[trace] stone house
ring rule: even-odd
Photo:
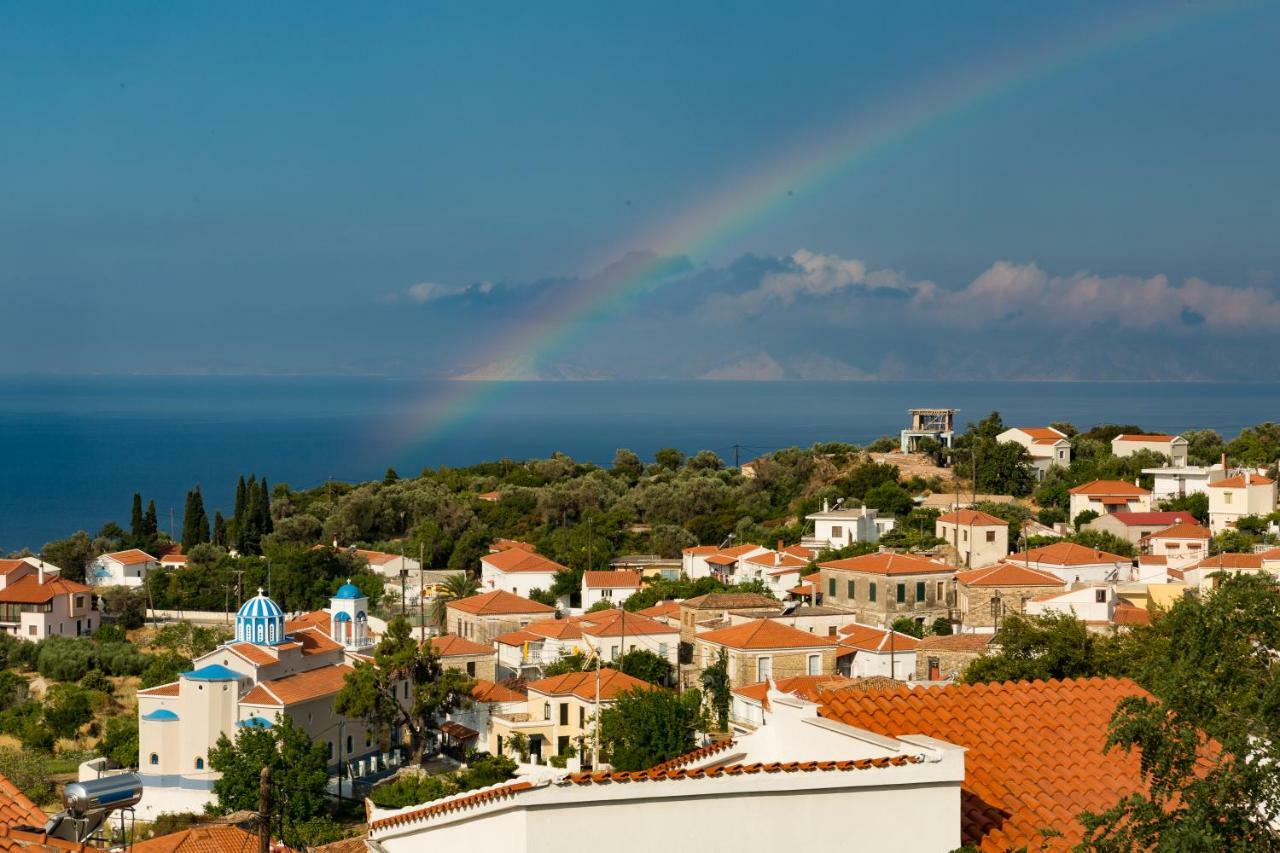
[[[733,688],[768,680],[803,675],[821,675],[835,673],[837,645],[836,639],[816,635],[781,624],[771,619],[761,619],[725,628],[697,634],[693,663],[698,675],[718,661],[721,650],[727,651],[730,683]]]
[[[946,636],[926,636],[916,648],[916,681],[956,681],[971,662],[988,653],[993,638],[993,634],[955,634]]]
[[[1012,563],[1000,563],[992,566],[962,572],[956,575],[957,620],[961,632],[993,633],[999,621],[1009,614],[1025,613],[1028,602],[1047,593],[1065,591],[1066,583],[1053,573]]]
[[[1082,529],[1110,533],[1136,546],[1140,545],[1145,537],[1178,523],[1197,523],[1191,512],[1181,511],[1157,511],[1143,512],[1117,511],[1094,519],[1085,524]]]
[[[888,627],[895,619],[906,616],[925,626],[940,617],[949,618],[954,604],[952,585],[956,570],[951,565],[909,554],[876,553],[821,563],[818,588],[825,604],[842,608],[853,613],[857,622],[868,625]]]
[[[449,634],[432,638],[431,643],[433,648],[441,658],[441,662],[444,667],[463,671],[472,678],[490,681],[495,680],[497,652],[493,646],[485,646],[453,634]]]
[[[533,621],[554,616],[556,609],[502,590],[496,590],[449,602],[447,606],[447,629],[453,634],[483,645],[492,645],[497,636],[523,628]]]
[[[699,631],[707,627],[722,627],[718,624],[708,626],[708,623],[728,622],[729,611],[740,611],[749,614],[756,610],[761,617],[778,612],[778,601],[765,596],[753,593],[709,593],[679,602],[680,612],[680,642],[691,648]]]

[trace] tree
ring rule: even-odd
[[[154,500],[149,500],[144,514],[143,527],[145,535],[148,541],[155,538],[159,531],[157,513]]]
[[[228,546],[228,535],[227,526],[224,518],[220,511],[215,511],[214,521],[212,535],[212,543],[217,546],[224,548]]]
[[[209,754],[209,768],[222,774],[212,785],[218,802],[213,811],[223,814],[239,811],[258,811],[260,774],[265,766],[271,773],[270,821],[276,834],[289,846],[299,846],[299,828],[324,810],[326,802],[328,752],[323,742],[314,741],[286,715],[280,715],[270,728],[246,727],[238,731],[234,742],[222,734]]]
[[[1101,516],[1098,511],[1091,509],[1085,509],[1076,515],[1073,520],[1073,527],[1078,531],[1086,524]]]
[[[897,517],[904,516],[912,510],[914,503],[910,495],[896,482],[886,481],[867,491],[864,500],[865,505],[878,510],[883,514],[892,515]]]
[[[613,705],[602,712],[600,724],[601,748],[612,766],[618,771],[636,771],[643,770],[691,751],[696,745],[695,735],[701,720],[701,694],[694,688],[679,694],[657,688],[637,688],[619,693]]]
[[[701,683],[706,694],[711,711],[715,716],[717,730],[723,732],[728,730],[728,718],[732,696],[728,668],[728,655],[725,649],[721,647],[716,662],[704,670],[701,676]]]
[[[1275,712],[1280,686],[1274,651],[1280,648],[1280,588],[1265,574],[1225,576],[1211,596],[1182,598],[1150,628],[1141,646],[1146,652],[1135,659],[1136,679],[1152,694],[1122,699],[1113,717],[1106,748],[1138,751],[1147,789],[1124,798],[1103,813],[1081,816],[1086,828],[1085,848],[1101,850],[1276,850],[1278,845],[1271,819],[1280,812],[1280,792],[1274,770],[1280,760],[1280,717]]]
[[[433,621],[443,632],[447,633],[447,607],[450,602],[457,601],[479,593],[480,586],[478,580],[464,572],[456,572],[447,576],[440,586],[437,596],[431,602],[431,617]]]
[[[992,644],[999,651],[974,660],[963,673],[964,683],[1082,678],[1125,674],[1125,655],[1120,651],[1126,640],[1112,640],[1092,634],[1081,620],[1069,614],[1052,612],[1035,616],[1011,615],[1006,617],[995,634]]]
[[[661,448],[655,454],[655,462],[658,466],[671,471],[675,471],[680,469],[684,462],[684,454],[673,448]]]
[[[160,654],[153,655],[141,675],[139,687],[145,689],[176,681],[181,673],[192,669],[193,663],[191,659],[173,651],[166,651]]]
[[[92,707],[87,692],[78,686],[70,684],[55,684],[49,688],[46,694],[43,707],[43,722],[56,736],[64,738],[74,738],[79,728],[90,721],[93,715]]]
[[[892,623],[891,630],[895,632],[904,634],[921,639],[924,635],[924,626],[913,619],[905,616],[896,618]]]
[[[644,466],[639,456],[628,449],[621,448],[616,451],[611,468],[611,473],[629,483],[635,483],[644,472]]]
[[[384,475],[383,482],[384,485],[391,485],[400,479],[399,475],[393,467],[388,467]]]
[[[189,551],[193,546],[209,541],[209,523],[198,484],[193,491],[188,492],[183,517],[183,530],[181,543],[184,551]]]
[[[360,719],[385,732],[400,724],[406,731],[413,763],[421,764],[431,731],[438,727],[437,721],[453,710],[470,706],[470,694],[475,682],[459,670],[444,668],[430,643],[419,644],[412,638],[409,623],[400,615],[391,620],[385,633],[374,651],[374,665],[358,661],[354,670],[346,675],[343,686],[335,698],[334,708],[337,713]],[[403,684],[409,684],[409,701],[405,702]]]
[[[98,745],[98,751],[117,766],[138,768],[139,738],[139,728],[136,714],[124,714],[109,718],[104,725],[103,735]]]
[[[133,543],[138,544],[142,542],[147,538],[145,532],[142,502],[140,493],[135,492],[132,500],[131,521],[130,532]]]
[[[63,578],[80,582],[85,580],[88,565],[95,556],[93,541],[85,531],[78,531],[70,537],[45,544],[41,551],[44,559],[61,569]]]
[[[616,666],[622,672],[653,684],[666,686],[671,683],[672,667],[669,661],[665,658],[645,649],[636,649],[623,654],[618,660]]]
[[[947,636],[953,634],[953,627],[951,621],[943,617],[938,617],[933,623],[931,627],[931,633],[936,636]]]
[[[1136,554],[1136,548],[1131,542],[1127,541],[1108,531],[1092,530],[1083,530],[1069,537],[1065,537],[1065,541],[1069,541],[1099,550],[1122,556],[1131,557]]]
[[[1196,492],[1181,497],[1161,502],[1160,506],[1163,511],[1184,511],[1193,515],[1197,521],[1204,525],[1208,525],[1208,494],[1201,492]]]

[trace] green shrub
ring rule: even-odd
[[[0,748],[0,774],[6,777],[21,791],[38,804],[48,804],[53,800],[54,790],[48,767],[49,759],[46,755],[36,751]]]
[[[139,675],[145,668],[149,659],[128,642],[110,642],[99,644],[96,650],[96,657],[98,668],[110,675],[120,676]]]
[[[432,776],[413,773],[407,773],[391,781],[383,783],[373,788],[369,796],[371,801],[376,805],[383,808],[399,808],[438,799],[458,792],[459,788],[451,775],[438,775]]]
[[[58,636],[52,636],[40,642],[36,662],[36,667],[40,674],[53,680],[65,682],[78,682],[94,666],[94,647],[91,642]]]
[[[111,683],[100,669],[95,669],[90,670],[80,681],[80,687],[86,690],[99,692],[110,694],[113,690]]]
[[[128,714],[109,718],[105,723],[103,735],[98,745],[98,751],[118,766],[127,767],[138,767],[139,727],[136,715]]]
[[[43,709],[43,719],[45,724],[57,737],[72,738],[76,736],[78,729],[92,719],[93,711],[90,694],[76,685],[64,684],[52,685],[46,693]]]

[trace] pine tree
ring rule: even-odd
[[[143,522],[143,530],[145,537],[149,539],[155,537],[158,532],[158,519],[154,500],[149,499]]]
[[[213,544],[223,547],[228,546],[227,538],[228,534],[225,520],[220,511],[215,511],[212,538]]]
[[[130,531],[132,540],[135,545],[139,544],[145,538],[142,502],[140,493],[135,492],[132,500],[131,523]]]

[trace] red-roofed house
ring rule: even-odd
[[[931,624],[937,617],[947,617],[953,602],[951,584],[956,569],[948,564],[909,554],[876,553],[820,563],[818,585],[824,603],[851,611],[859,623],[872,625],[889,626],[897,618],[905,616],[923,624]]]
[[[957,550],[964,567],[986,566],[1003,559],[1009,552],[1008,541],[1010,528],[1005,520],[978,510],[961,508],[938,516],[935,525],[935,535],[944,540]]]
[[[1208,554],[1211,535],[1209,530],[1195,522],[1178,522],[1148,536],[1146,549],[1150,555],[1164,557],[1168,566],[1179,569],[1200,561]]]
[[[1064,590],[1067,584],[1056,574],[1035,568],[1029,568],[1019,563],[1002,562],[995,565],[962,572],[956,575],[957,604],[959,629],[964,632],[994,632],[999,621],[1009,614],[1022,614],[1028,601],[1038,596]]]
[[[640,572],[627,570],[599,571],[584,571],[581,586],[581,609],[587,610],[603,601],[616,606],[642,588],[642,576]]]
[[[519,547],[481,557],[481,586],[487,590],[501,590],[527,599],[535,589],[550,592],[557,572],[566,570],[566,567],[540,554]],[[561,602],[561,606],[567,608],[569,603],[566,595]]]
[[[440,655],[442,666],[463,671],[470,677],[492,681],[496,676],[497,654],[496,649],[452,634],[448,634],[432,638],[431,644],[436,653]]]
[[[52,635],[73,636],[92,634],[101,622],[96,600],[90,587],[48,572],[40,561],[28,558],[0,562],[0,631],[35,642]]]
[[[1073,520],[1083,512],[1092,511],[1101,515],[1118,511],[1148,511],[1152,509],[1150,491],[1140,486],[1123,481],[1111,480],[1095,480],[1070,489],[1070,516]]]
[[[781,624],[772,619],[761,619],[698,634],[694,650],[693,663],[701,671],[715,664],[722,650],[727,652],[731,686],[742,686],[775,677],[782,678],[800,675],[821,675],[835,672],[837,640],[820,636]]]
[[[1216,535],[1233,526],[1241,518],[1247,516],[1266,516],[1275,510],[1277,501],[1277,487],[1274,480],[1247,470],[1208,484],[1209,503],[1209,526],[1212,533]]]
[[[858,624],[850,624],[839,629],[837,657],[837,671],[843,675],[853,677],[886,677],[904,681],[912,678],[916,668],[916,649],[920,640],[910,635],[875,627]]]
[[[1117,511],[1094,519],[1083,525],[1083,529],[1109,533],[1136,546],[1143,546],[1145,538],[1172,525],[1180,523],[1196,523],[1195,517],[1188,511],[1151,511],[1143,512]]]
[[[469,640],[482,644],[490,644],[500,635],[523,628],[535,620],[546,619],[555,616],[556,608],[501,590],[492,590],[462,599],[451,601],[447,604],[447,624],[450,632]]]
[[[1071,445],[1066,434],[1052,427],[1016,427],[1005,430],[996,437],[997,442],[1019,444],[1027,450],[1038,479],[1042,479],[1053,466],[1069,467],[1071,459]]]
[[[1010,555],[1005,562],[1051,573],[1066,583],[1104,581],[1129,581],[1132,575],[1133,559],[1071,542],[1056,542],[1046,546],[1031,549],[1027,552]]]
[[[86,582],[95,587],[116,586],[137,587],[142,585],[148,572],[159,567],[161,563],[153,556],[137,548],[123,551],[103,554],[94,559],[86,569]]]
[[[1172,467],[1181,467],[1187,465],[1189,442],[1180,436],[1160,434],[1119,434],[1110,442],[1113,456],[1125,458],[1144,450],[1160,454],[1168,458]]]
[[[1025,612],[1029,615],[1040,615],[1050,613],[1070,614],[1083,621],[1090,630],[1108,633],[1114,626],[1114,612],[1118,599],[1115,593],[1115,585],[1101,583],[1082,586],[1069,590],[1050,593],[1034,598],[1026,604]]]

